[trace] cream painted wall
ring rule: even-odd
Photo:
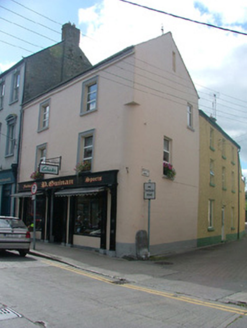
[[[135,243],[135,233],[141,229],[147,230],[147,218],[148,214],[147,201],[143,201],[143,183],[147,182],[149,178],[157,184],[156,200],[151,201],[151,245],[156,245],[186,240],[196,240],[197,234],[197,218],[199,171],[199,135],[198,112],[198,97],[188,74],[170,34],[168,34],[137,46],[135,57],[136,66],[135,85],[135,101],[138,105],[128,107],[125,113],[124,121],[126,134],[125,139],[124,157],[128,159],[127,166],[129,171],[122,170],[119,175],[119,192],[117,241],[121,243]],[[163,141],[164,135],[172,140],[172,162],[177,172],[175,180],[171,181],[164,178],[162,171]],[[194,132],[187,128],[187,102],[193,104],[194,115],[193,120]],[[172,51],[176,52],[177,65],[176,72],[172,72]],[[140,175],[142,167],[150,171],[150,177],[146,178]]]
[[[151,202],[151,246],[156,246],[196,239],[199,173],[199,144],[198,99],[195,89],[170,33],[136,46],[135,52],[91,71],[88,75],[79,77],[25,106],[24,113],[23,138],[19,182],[30,180],[29,176],[34,169],[36,146],[47,142],[47,158],[62,156],[61,176],[65,176],[75,174],[74,169],[77,158],[78,134],[88,130],[95,129],[94,157],[92,171],[94,172],[115,169],[119,169],[118,180],[117,228],[116,240],[118,249],[122,247],[124,254],[125,245],[135,245],[135,236],[138,230],[147,229],[148,202],[143,199],[143,183],[150,179],[156,183],[156,199]],[[98,110],[80,117],[82,83],[98,74]],[[164,135],[172,140],[172,162],[177,172],[175,180],[171,181],[163,177],[163,143]],[[50,117],[49,130],[37,133],[39,109],[40,103],[50,98]],[[187,128],[187,101],[193,105],[193,131]],[[172,69],[172,51],[176,52],[176,73]],[[150,178],[142,176],[142,168],[149,169]]]

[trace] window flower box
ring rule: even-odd
[[[30,176],[31,179],[36,180],[43,179],[44,178],[44,174],[39,172],[38,169],[37,170],[33,172]]]
[[[176,172],[174,168],[173,169],[173,165],[167,162],[163,162],[163,172],[164,176],[170,179],[174,179],[174,178],[176,174]]]
[[[79,173],[86,172],[87,172],[91,170],[91,161],[81,161],[83,162],[79,162],[74,169],[79,176],[81,174]]]

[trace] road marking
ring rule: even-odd
[[[153,295],[161,296],[162,297],[192,304],[206,307],[227,312],[242,315],[247,315],[247,310],[239,309],[239,308],[226,305],[222,304],[205,301],[201,301],[201,300],[190,297],[183,296],[178,294],[170,293],[139,286],[134,285],[130,284],[117,284],[114,286],[117,286],[134,290],[146,293]],[[46,260],[41,261],[50,265],[76,274],[106,283],[111,284],[111,285],[115,282],[111,279],[99,276],[97,273],[91,273],[87,272],[82,269],[71,267],[65,264],[53,262]]]

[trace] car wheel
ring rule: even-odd
[[[19,250],[19,253],[21,257],[25,257],[26,256],[28,252],[25,250]]]

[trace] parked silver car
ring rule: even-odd
[[[17,250],[22,257],[26,256],[26,255],[29,251],[31,239],[30,238],[30,233],[23,221],[16,217],[4,216],[0,216],[0,250]]]

